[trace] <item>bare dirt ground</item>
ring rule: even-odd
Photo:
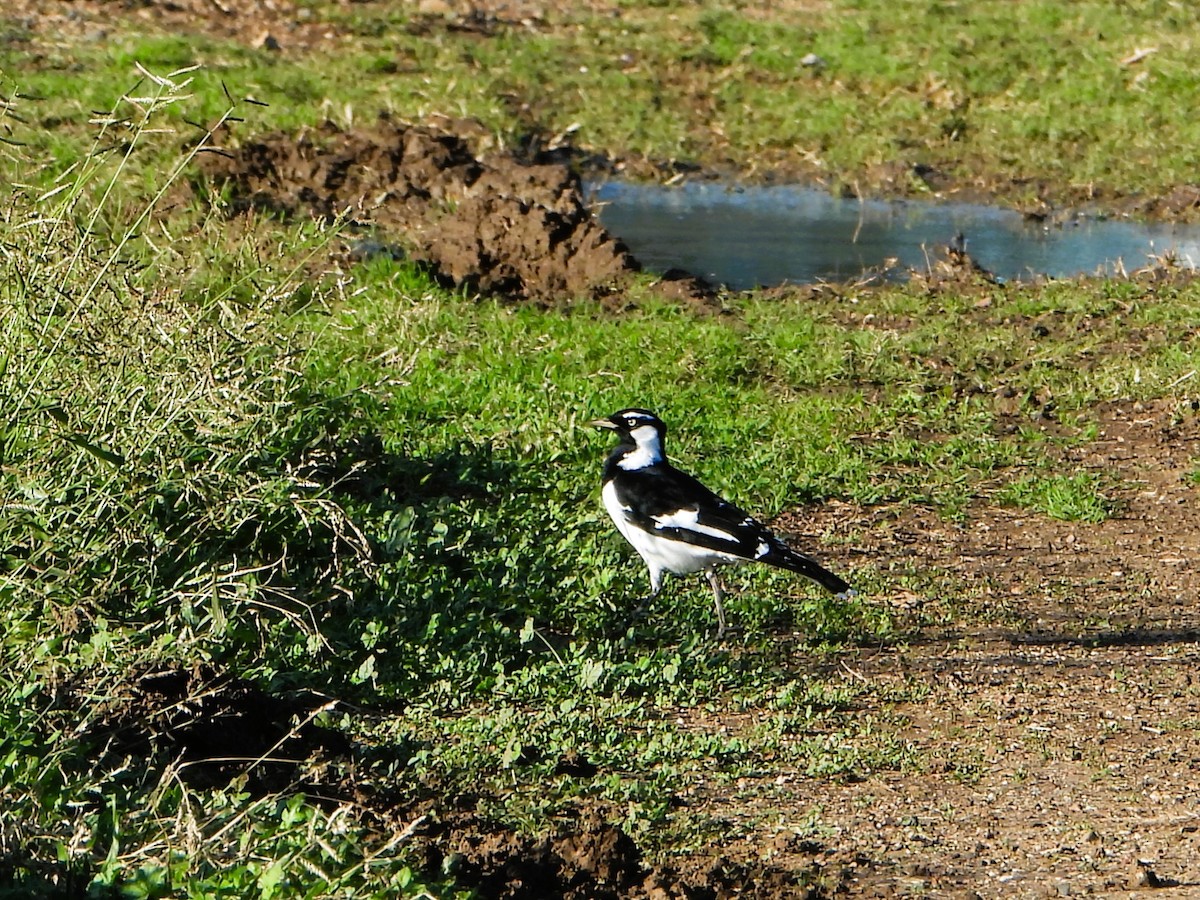
[[[453,853],[483,897],[685,897],[896,896],[972,897],[1115,896],[1157,888],[1200,897],[1200,688],[1196,673],[1200,658],[1200,515],[1190,474],[1200,432],[1192,413],[1164,405],[1116,404],[1100,411],[1102,435],[1069,463],[1114,474],[1130,485],[1120,514],[1099,525],[1082,526],[986,505],[974,507],[962,522],[950,523],[921,508],[861,508],[836,503],[780,518],[779,529],[826,542],[823,557],[844,566],[865,553],[880,570],[940,573],[986,621],[1012,623],[954,630],[926,629],[904,646],[852,652],[837,663],[837,677],[887,687],[923,683],[927,697],[895,706],[897,735],[935,765],[920,771],[881,772],[860,781],[835,781],[788,772],[734,794],[702,782],[692,788],[681,811],[744,824],[727,843],[660,869],[648,865],[632,840],[598,816],[566,834],[534,841],[455,809],[384,811],[387,816],[424,816],[415,842],[434,870]],[[381,121],[375,129],[239,138],[204,162],[206,178],[227,185],[243,204],[289,214],[335,215],[348,207],[384,249],[403,234],[404,250],[454,283],[536,299],[566,292],[607,293],[636,263],[586,214],[575,178],[560,166],[485,157],[472,146],[468,128],[448,121],[443,128]],[[287,0],[180,0],[176,2],[79,0],[26,10],[33,31],[101,29],[113,13],[226,35],[289,52],[340,38]],[[265,726],[293,714],[236,683],[169,672],[136,688],[113,720],[128,740],[163,735],[197,759],[247,755],[246,746],[274,746],[279,733],[243,736],[245,746],[222,748],[180,710]],[[464,12],[432,1],[421,7],[443,27],[486,28],[503,19],[537,26],[539,8],[520,4],[473,4]],[[304,735],[296,752],[341,753],[321,735]],[[314,785],[335,800],[353,795],[353,786]],[[879,600],[901,608],[911,599],[899,593]],[[737,725],[713,720],[695,726],[715,730]]]
[[[829,506],[793,521],[801,532],[850,535],[853,554],[867,553],[875,565],[897,571],[938,571],[959,582],[972,603],[1012,619],[1015,625],[924,634],[908,646],[845,659],[846,677],[884,685],[917,678],[931,689],[927,699],[895,710],[909,722],[901,734],[928,759],[941,760],[938,772],[881,774],[857,784],[790,783],[789,805],[802,812],[817,807],[831,847],[856,852],[859,862],[843,868],[841,889],[853,895],[1016,896],[1118,895],[1150,886],[1200,889],[1200,789],[1196,782],[1200,696],[1195,670],[1200,658],[1200,581],[1192,564],[1200,547],[1200,524],[1189,474],[1200,433],[1194,420],[1166,404],[1124,404],[1102,410],[1103,433],[1071,463],[1116,474],[1138,487],[1121,497],[1123,512],[1098,526],[1056,521],[993,506],[973,509],[963,524],[946,523],[924,510]]]

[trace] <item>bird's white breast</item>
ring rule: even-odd
[[[602,500],[607,512],[613,520],[621,534],[632,544],[634,539],[629,535],[636,530],[629,521],[626,514],[633,510],[621,504],[617,496],[615,485],[610,481],[602,487]]]

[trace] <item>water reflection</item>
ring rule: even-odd
[[[1182,264],[1194,266],[1200,261],[1200,226],[1082,219],[1059,227],[1030,221],[1014,211],[978,205],[842,199],[815,189],[779,186],[734,188],[715,183],[687,183],[677,186],[631,184],[612,181],[591,187],[602,224],[622,239],[650,272],[677,267],[738,290],[763,285],[849,279],[896,258],[903,267],[923,268],[934,248],[949,243],[959,232],[966,236],[968,252],[980,265],[1004,279],[1113,273],[1143,266],[1150,256],[1173,252]]]

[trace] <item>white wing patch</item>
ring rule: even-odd
[[[605,507],[620,532],[642,557],[649,567],[652,579],[660,578],[663,571],[686,574],[708,570],[715,564],[739,564],[745,561],[737,553],[720,551],[695,545],[656,533],[642,530],[630,518],[631,508],[618,500],[614,484],[610,481],[601,489]],[[680,514],[663,517],[655,523],[660,528],[670,527],[670,521]],[[698,511],[682,511],[691,515],[687,519],[693,522],[698,516]],[[712,528],[710,533],[715,532],[723,539],[731,539],[729,535]]]
[[[760,541],[757,546],[755,552],[755,559],[761,559],[769,553],[770,549],[768,543],[764,541]]]
[[[658,529],[677,528],[735,543],[740,542],[736,536],[718,528],[700,523],[698,509],[680,509],[668,514],[652,517]]]

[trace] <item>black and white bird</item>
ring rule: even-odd
[[[649,569],[651,592],[635,614],[639,615],[661,589],[665,572],[681,575],[704,572],[713,591],[718,624],[718,638],[727,628],[722,599],[724,594],[717,570],[720,566],[756,561],[799,573],[842,598],[855,594],[845,580],[788,546],[754,518],[708,489],[693,477],[673,467],[665,455],[666,426],[653,412],[631,407],[589,423],[592,427],[614,431],[620,440],[607,459],[603,472],[602,497],[606,509],[620,532],[643,558]]]

